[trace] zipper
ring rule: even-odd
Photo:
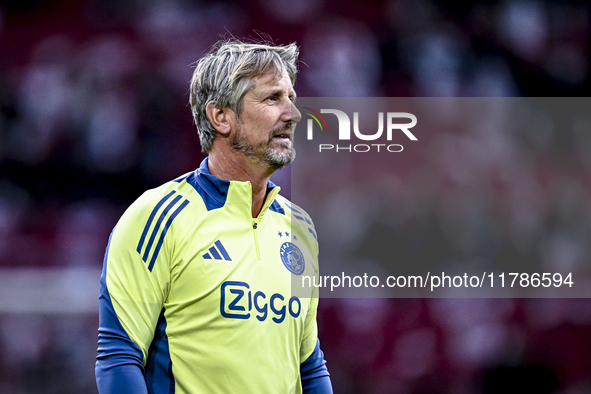
[[[258,238],[257,230],[258,226],[258,218],[254,219],[253,220],[253,226],[252,224],[254,238],[256,253],[258,262],[261,262],[261,258],[259,245]]]
[[[252,223],[253,233],[256,251],[257,259],[258,263],[262,261],[259,244],[258,237],[258,230],[259,222],[262,218],[265,212],[267,211],[277,195],[281,189],[279,187],[275,187],[266,197],[266,200],[258,216],[252,219]]]

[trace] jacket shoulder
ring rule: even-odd
[[[305,231],[311,234],[317,241],[317,237],[315,228],[313,220],[310,216],[304,209],[290,201],[286,198],[280,195],[279,194],[276,198],[277,201],[284,210],[286,214],[290,216],[292,220],[292,227],[294,225],[303,227]]]

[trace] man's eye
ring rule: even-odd
[[[278,100],[277,99],[277,96],[274,95],[269,97],[268,96],[267,100],[274,101]]]

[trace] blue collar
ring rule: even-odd
[[[208,167],[208,156],[201,163],[199,168],[185,177],[177,179],[177,182],[185,180],[200,194],[208,210],[222,208],[226,202],[230,181],[224,180],[212,175]],[[275,198],[269,209],[278,213],[285,214],[283,209]],[[267,193],[277,186],[273,182],[269,181],[267,185]]]

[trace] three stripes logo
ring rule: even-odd
[[[313,236],[316,240],[318,240],[317,235],[314,229],[314,227],[311,221],[307,215],[302,211],[295,207],[290,203],[286,201],[285,204],[290,211],[291,209],[293,217],[303,222],[307,223],[307,226],[308,230]]]
[[[173,221],[178,215],[189,203],[189,201],[173,190],[159,201],[152,211],[145,226],[137,247],[137,252],[142,256],[142,260],[147,263],[149,271],[152,271],[154,265],[163,243],[165,237]],[[176,193],[176,196],[160,211],[163,205]],[[151,226],[159,211],[160,215],[153,226]],[[143,248],[147,238],[147,245]],[[148,239],[148,233],[150,234]]]
[[[220,240],[217,240],[211,248],[210,246],[208,253],[205,253],[203,256],[204,259],[210,259],[221,260],[232,261],[230,257]]]

